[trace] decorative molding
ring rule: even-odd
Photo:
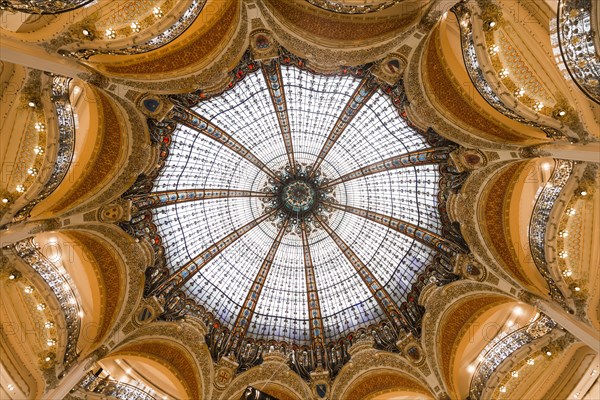
[[[315,6],[331,12],[342,14],[365,14],[380,11],[400,3],[405,0],[380,0],[371,4],[347,4],[344,2],[332,0],[304,0]]]

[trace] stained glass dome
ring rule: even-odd
[[[438,206],[442,176],[439,168],[448,158],[452,145],[442,140],[435,144],[410,124],[400,110],[403,97],[400,85],[392,86],[378,81],[368,65],[324,75],[310,70],[297,58],[287,56],[265,62],[246,61],[236,71],[236,80],[227,90],[213,95],[201,92],[173,97],[174,107],[167,120],[157,124],[165,142],[164,164],[149,193],[132,197],[138,210],[148,210],[164,252],[165,268],[149,278],[152,293],[168,298],[178,292],[178,301],[199,306],[213,317],[214,326],[240,340],[262,340],[304,346],[336,342],[351,333],[384,325],[396,332],[419,326],[420,305],[415,304],[414,288],[432,275],[426,273],[443,258],[461,251],[460,246],[444,235],[443,217]]]

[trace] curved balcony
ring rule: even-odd
[[[14,12],[21,12],[29,14],[58,14],[68,12],[84,6],[96,0],[72,0],[50,1],[28,0],[0,0],[0,10],[8,10]]]
[[[64,364],[67,366],[76,361],[78,356],[77,347],[81,326],[80,309],[78,298],[74,284],[68,275],[61,273],[57,267],[41,253],[32,238],[15,243],[14,248],[15,253],[44,280],[56,297],[63,313],[65,318],[67,337],[66,348],[64,358]]]
[[[123,400],[156,400],[155,397],[136,387],[131,385],[107,378],[102,378],[95,376],[92,372],[88,372],[80,382],[79,387],[85,391],[101,395],[103,399],[107,397]]]
[[[548,284],[552,298],[565,309],[570,309],[564,294],[560,289],[559,285],[561,281],[559,274],[550,268],[546,252],[546,240],[549,223],[552,211],[556,204],[559,196],[573,173],[574,162],[566,160],[556,160],[556,164],[552,175],[546,184],[542,189],[536,201],[530,222],[529,229],[530,246],[533,259],[538,270]]]
[[[61,49],[59,53],[82,60],[86,60],[95,55],[132,55],[144,53],[160,48],[175,40],[189,28],[197,18],[204,7],[206,0],[193,0],[189,3],[184,1],[176,10],[172,10],[171,16],[177,20],[172,24],[170,18],[164,18],[160,24],[159,31],[149,38],[147,33],[145,34],[146,38],[143,38],[144,32],[139,35],[135,35],[107,42],[99,41],[92,42],[96,47],[102,45],[102,48],[85,48]],[[157,18],[162,16],[162,12],[159,8],[155,8],[154,14]],[[92,32],[88,30],[87,38],[94,39]],[[134,32],[138,32],[141,28],[138,24]],[[180,14],[179,19],[176,14]]]
[[[593,101],[600,104],[600,59],[598,52],[597,43],[594,39],[595,33],[597,37],[598,21],[594,21],[593,7],[599,7],[594,0],[560,0],[558,4],[556,24],[556,32],[553,38],[554,50],[559,52],[566,69],[576,85]]]
[[[342,14],[365,14],[382,10],[400,3],[404,0],[381,0],[377,2],[370,2],[373,4],[345,4],[347,3],[333,0],[305,0],[309,3],[315,6],[323,9],[329,11]]]
[[[544,338],[548,339],[557,325],[554,321],[545,315],[541,314],[540,317],[530,324],[523,327],[503,337],[494,340],[483,349],[484,354],[482,360],[477,366],[472,378],[469,391],[469,399],[481,399],[488,388],[488,385],[494,373],[500,369],[501,365],[510,358],[516,355],[518,351],[536,344],[535,342],[541,342]]]
[[[579,138],[578,134],[573,131],[563,122],[536,112],[518,101],[513,97],[497,75],[493,68],[485,42],[481,43],[475,43],[475,37],[484,37],[484,22],[481,18],[481,11],[476,5],[460,2],[450,9],[457,18],[459,22],[463,60],[470,79],[477,90],[486,101],[499,112],[507,117],[520,123],[540,129],[550,138],[557,139],[568,137]]]
[[[36,182],[28,189],[26,193],[14,203],[17,210],[14,214],[13,222],[21,221],[29,217],[31,210],[39,203],[51,194],[60,184],[67,174],[73,158],[75,142],[75,122],[70,101],[70,88],[71,78],[60,76],[52,76],[50,99],[54,107],[55,115],[49,121],[56,119],[56,123],[49,127],[47,142],[51,144],[40,151],[45,151],[46,157],[40,172],[37,176]],[[8,212],[2,219],[0,223],[4,223],[10,221]]]

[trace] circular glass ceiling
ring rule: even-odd
[[[179,124],[172,134],[169,154],[150,194],[153,218],[164,246],[170,277],[164,285],[173,285],[212,313],[223,327],[243,337],[279,340],[304,345],[316,341],[334,341],[350,332],[389,320],[401,326],[404,320],[400,308],[414,284],[438,251],[451,250],[443,239],[437,201],[440,177],[436,163],[446,158],[447,152],[434,148],[401,117],[391,98],[369,74],[321,75],[278,60],[254,69],[224,93],[197,101],[193,106],[176,105],[170,117]]]

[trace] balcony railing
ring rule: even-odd
[[[79,387],[84,390],[102,395],[102,397],[110,397],[122,400],[156,400],[156,398],[138,387],[107,378],[99,378],[89,371],[80,382]]]
[[[51,95],[51,99],[54,105],[57,118],[59,135],[58,138],[58,150],[55,163],[49,177],[41,190],[36,197],[32,200],[16,214],[15,221],[19,221],[28,217],[30,212],[35,206],[49,195],[60,185],[70,168],[74,152],[75,138],[75,123],[72,108],[70,102],[70,93],[69,86],[72,79],[67,77],[59,76],[54,76],[52,80]]]
[[[405,0],[381,0],[377,2],[370,1],[373,4],[346,4],[346,2],[331,0],[305,0],[313,5],[331,12],[346,14],[364,14],[379,11],[400,3]]]
[[[592,24],[592,4],[597,2],[596,0],[560,0],[558,6],[556,24],[556,33],[553,39],[555,47],[560,53],[565,66],[572,79],[583,92],[595,102],[600,104],[600,60],[594,39],[595,33]],[[596,3],[595,7],[600,6]]]
[[[529,230],[530,246],[534,262],[538,270],[548,284],[552,298],[562,306],[567,309],[569,308],[563,294],[558,287],[550,270],[548,264],[546,257],[546,233],[551,212],[562,190],[566,184],[573,171],[574,162],[566,160],[556,160],[555,168],[551,177],[542,190],[535,204],[530,223]]]
[[[511,119],[526,125],[537,128],[545,132],[547,136],[556,139],[564,137],[564,133],[559,129],[568,130],[563,124],[548,117],[541,115],[535,114],[524,106],[515,103],[515,106],[508,106],[504,100],[498,94],[488,81],[487,77],[482,68],[482,62],[479,58],[474,38],[473,27],[474,22],[483,22],[479,20],[474,11],[470,9],[468,5],[463,2],[459,2],[450,9],[458,19],[460,29],[461,45],[464,63],[469,76],[473,84],[482,97],[493,107],[499,112]],[[498,92],[508,92],[503,88],[499,88]]]
[[[480,399],[489,379],[502,363],[517,351],[523,347],[551,333],[557,325],[554,321],[545,315],[541,314],[539,318],[530,324],[511,333],[503,337],[487,350],[482,361],[478,364],[471,381],[469,393],[469,399]]]
[[[94,1],[95,0],[72,0],[50,1],[28,0],[0,0],[0,10],[7,10],[15,12],[21,12],[31,14],[58,14],[71,11],[84,6]]]
[[[129,44],[123,48],[115,49],[109,49],[105,48],[101,49],[84,48],[73,51],[66,51],[60,50],[63,54],[80,59],[87,59],[95,55],[103,54],[114,55],[133,55],[148,52],[164,46],[177,38],[189,28],[196,19],[204,7],[206,0],[193,0],[190,5],[180,18],[172,24],[163,32],[149,40],[139,44]]]
[[[64,364],[67,366],[77,359],[77,342],[79,337],[81,322],[79,315],[80,309],[75,290],[74,284],[68,275],[61,273],[54,263],[47,259],[41,252],[31,238],[15,243],[14,250],[17,255],[36,272],[37,272],[54,293],[64,315],[66,324],[67,339],[64,360]]]

